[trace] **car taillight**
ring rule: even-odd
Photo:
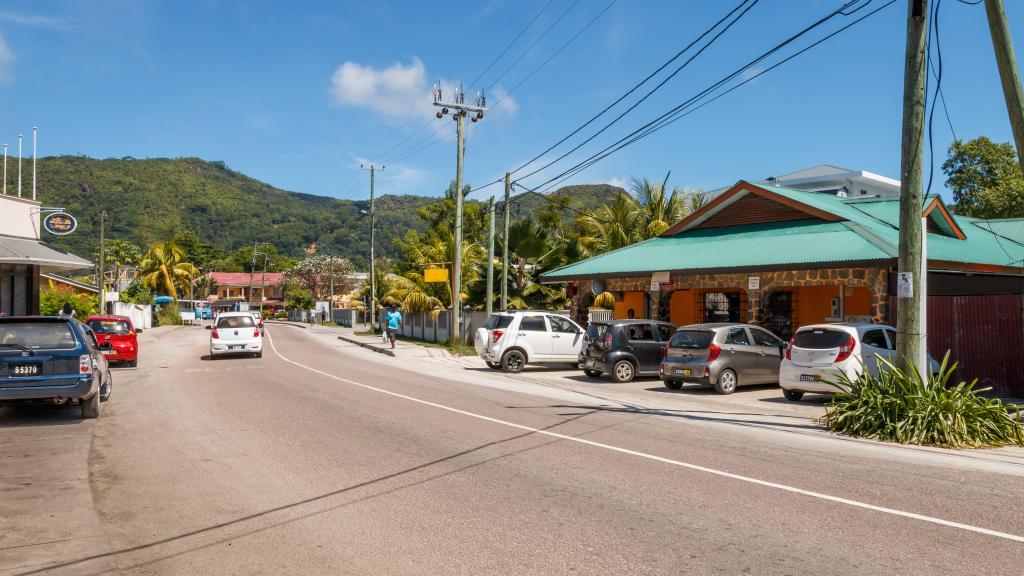
[[[708,357],[707,362],[712,362],[717,359],[720,354],[722,350],[717,344],[711,343],[708,348],[709,353]]]
[[[80,374],[93,374],[93,364],[90,355],[86,354],[80,356]]]
[[[220,338],[219,337],[219,334],[217,328],[213,328],[211,334],[211,338],[216,339]]]
[[[851,334],[839,347],[839,352],[834,362],[837,363],[841,362],[849,358],[855,348],[856,342],[853,336]]]
[[[611,332],[607,333],[604,339],[604,344],[605,348],[610,349],[611,349],[612,345],[612,337]]]
[[[668,355],[669,348],[669,344],[667,343],[666,342],[663,352],[663,359],[667,359]]]
[[[791,352],[794,345],[795,340],[795,336],[792,336],[789,342],[789,346],[786,349],[785,356],[786,360],[792,360],[791,355],[792,357]]]
[[[255,328],[254,331],[254,337],[260,337],[260,330],[257,328]]]
[[[492,335],[492,343],[497,343],[502,337],[504,333],[504,330],[493,330]]]

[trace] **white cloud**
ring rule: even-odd
[[[65,30],[70,28],[70,23],[66,18],[48,16],[39,14],[27,14],[8,11],[0,11],[0,20],[8,21],[19,25],[58,30]]]
[[[628,190],[629,186],[626,180],[622,178],[615,177],[607,180],[604,182],[609,185],[619,187]]]
[[[13,64],[15,57],[9,48],[2,36],[0,36],[0,84],[7,84],[13,82],[14,77],[13,72]]]
[[[349,61],[345,62],[333,72],[329,94],[336,105],[358,107],[370,109],[385,119],[394,122],[401,122],[412,119],[427,119],[437,112],[433,104],[431,86],[425,66],[420,59],[413,57],[409,65],[398,62],[384,68],[376,68]],[[508,119],[515,115],[519,103],[498,86],[488,97],[489,103],[502,102],[494,111],[498,119]],[[444,98],[451,98],[457,82],[441,79]],[[467,88],[467,101],[473,98],[474,92]]]

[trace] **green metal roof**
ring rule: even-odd
[[[984,220],[972,219],[971,223],[975,226],[992,232],[1017,243],[1024,245],[1024,218],[1014,218],[1012,219]]]
[[[669,237],[659,237],[575,263],[543,274],[544,281],[557,281],[583,277],[645,274],[656,271],[708,271],[718,269],[766,267],[780,269],[790,266],[882,260],[889,261],[897,258],[899,199],[856,200],[761,184],[750,184],[839,217],[841,222],[826,222],[813,218],[775,223],[686,230]],[[953,216],[957,223],[966,233],[966,240],[934,233],[927,234],[928,258],[932,260],[1017,267],[1024,273],[1024,221],[991,221],[995,233],[986,229],[990,222]],[[1006,239],[999,236],[1005,231]]]

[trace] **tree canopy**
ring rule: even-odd
[[[1024,217],[1024,182],[1013,145],[1009,142],[997,143],[984,136],[965,142],[957,140],[949,147],[947,160],[943,164],[942,168],[947,177],[946,184],[952,191],[957,213],[982,218],[1001,218]]]

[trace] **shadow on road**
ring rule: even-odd
[[[785,416],[773,414],[750,413],[702,410],[681,410],[645,408],[634,406],[604,406],[550,405],[549,408],[566,409],[590,409],[594,411],[668,417],[696,421],[734,424],[743,426],[781,428],[809,430],[824,430],[824,427],[812,423],[803,424],[731,418],[727,416],[762,416],[808,421],[807,417],[791,416]],[[705,416],[700,414],[719,414],[725,417]]]
[[[511,437],[482,444],[438,459],[319,495],[226,521],[143,544],[48,565],[17,573],[13,576],[26,576],[48,572],[55,569],[81,565],[95,560],[123,555],[149,549],[220,530],[307,505],[404,476],[490,448],[534,435],[539,431],[547,431],[580,419],[597,411],[581,406],[587,411],[535,431],[525,432]],[[548,446],[563,441],[559,438],[536,445],[499,455],[363,497],[280,521],[235,535],[196,545],[180,551],[126,566],[121,566],[121,570],[130,570],[225,543],[369,500],[385,496],[493,462]],[[587,431],[590,433],[620,425],[617,423]],[[89,573],[97,575],[108,572],[104,571]]]
[[[20,404],[0,407],[0,428],[7,428],[37,426],[54,426],[79,424],[83,421],[80,406],[70,403],[60,406],[42,403]]]

